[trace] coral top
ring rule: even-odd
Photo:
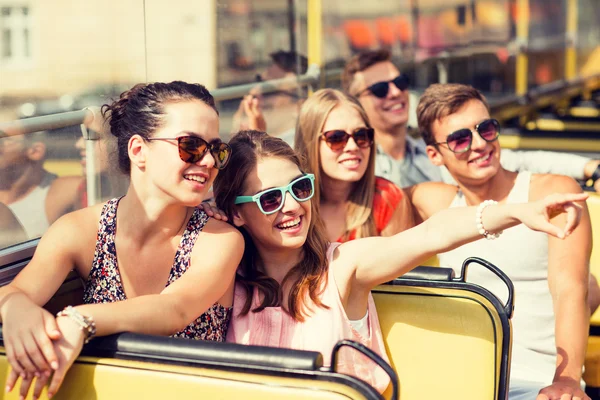
[[[329,267],[327,284],[321,296],[322,303],[331,308],[327,309],[310,304],[312,312],[303,322],[296,321],[280,307],[268,307],[257,313],[250,311],[247,315],[241,316],[239,314],[245,302],[246,297],[244,289],[236,284],[234,303],[234,312],[227,335],[227,342],[315,351],[320,352],[324,357],[325,366],[331,365],[330,356],[335,343],[343,339],[351,339],[369,347],[389,362],[385,349],[376,309],[372,296],[369,293],[368,306],[368,337],[362,337],[351,325],[342,304],[333,272]],[[340,349],[337,371],[357,377],[369,383],[381,393],[387,388],[389,381],[387,374],[372,361],[354,350],[344,346]],[[330,263],[338,243],[332,243],[328,249],[327,256]],[[251,311],[260,304],[257,289],[253,295]]]
[[[400,188],[390,181],[380,177],[376,177],[375,186],[375,192],[373,202],[373,214],[378,237],[386,227],[392,218],[393,214],[403,198],[404,194]],[[336,241],[342,243],[356,239],[356,230],[353,230],[345,240],[343,236]]]

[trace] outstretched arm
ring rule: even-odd
[[[377,285],[393,279],[405,273],[436,253],[449,251],[466,243],[482,238],[475,221],[478,207],[465,207],[442,210],[420,225],[391,237],[368,238],[346,243],[339,248],[339,256],[345,264],[355,266],[351,274],[350,291],[367,292]],[[483,225],[488,232],[497,232],[516,225],[522,222],[532,229],[561,238],[568,236],[577,225],[582,213],[581,206],[575,203],[587,199],[587,194],[555,194],[533,203],[495,205],[486,207],[482,212]],[[566,213],[566,224],[559,228],[548,221],[560,213]]]
[[[235,274],[244,250],[244,239],[237,229],[223,222],[211,220],[202,232],[202,240],[198,239],[192,253],[191,266],[181,277],[167,287],[159,294],[139,296],[119,302],[81,305],[75,308],[83,314],[91,316],[96,321],[97,335],[101,336],[125,331],[167,336],[180,331],[197,318],[226,293],[233,285]],[[212,225],[213,229],[209,232],[208,225]]]
[[[234,228],[218,221],[212,221],[212,233],[205,227],[202,238],[202,242],[198,241],[192,254],[191,268],[182,276],[158,294],[140,296],[115,303],[88,304],[75,307],[81,314],[92,318],[95,322],[98,335],[107,335],[124,331],[160,335],[170,335],[182,330],[210,307],[213,303],[222,298],[228,289],[232,290],[236,271],[244,250],[243,236]],[[83,345],[84,333],[69,317],[58,317],[57,321],[64,336],[55,344],[58,356],[58,367],[54,372],[48,388],[48,393],[53,394],[57,392],[68,370],[79,354]],[[36,381],[33,395],[37,398],[48,379],[48,375],[44,375]],[[26,377],[21,386],[21,395],[26,396],[32,379]],[[6,385],[12,387],[16,381],[16,375],[11,374]],[[214,256],[206,257],[206,253]]]
[[[126,331],[162,335],[172,334],[184,328],[224,295],[228,288],[232,288],[236,269],[243,253],[244,245],[242,236],[236,229],[222,222],[209,221],[202,235],[202,240],[197,241],[192,254],[191,267],[185,274],[159,294],[140,296],[120,302],[77,306],[78,312],[95,320],[98,336]],[[7,388],[12,389],[19,375],[24,378],[20,390],[21,396],[26,396],[35,374],[39,375],[34,387],[34,396],[38,396],[53,369],[53,376],[48,389],[48,393],[56,393],[68,369],[78,355],[83,345],[84,335],[78,325],[68,317],[56,318],[40,307],[52,296],[66,275],[76,262],[78,253],[67,246],[45,261],[51,260],[51,271],[62,265],[62,276],[53,277],[51,272],[44,272],[40,258],[25,269],[12,286],[0,292],[0,309],[5,327],[5,344],[13,370],[6,382]],[[61,238],[49,231],[50,235],[38,250],[48,255],[52,252],[45,248],[59,242]],[[22,288],[29,282],[39,282],[49,278],[47,287],[32,293],[33,287]],[[28,310],[25,314],[32,323],[23,322],[23,312],[25,305]],[[70,219],[70,214],[56,223],[60,226],[63,219]],[[8,343],[6,332],[12,332]]]

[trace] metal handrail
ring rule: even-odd
[[[214,89],[211,93],[216,101],[220,101],[241,98],[246,95],[252,90],[258,90],[262,93],[272,93],[291,86],[300,86],[317,85],[321,76],[321,71],[319,66],[315,64],[310,65],[305,74],[299,75],[295,77],[290,77],[260,82],[239,85]]]
[[[96,151],[94,141],[99,139],[98,131],[103,129],[99,128],[103,120],[99,107],[91,107],[80,110],[23,119],[0,123],[0,137],[22,135],[45,130],[56,129],[79,125],[81,126],[82,135],[85,139],[87,159],[86,168],[86,184],[88,205],[92,205],[98,202],[101,189],[99,185],[100,181],[96,178],[95,167]],[[318,84],[321,73],[319,65],[310,65],[305,74],[298,76],[216,89],[211,92],[214,98],[218,101],[241,98],[252,90],[258,90],[262,93],[269,93],[278,91],[284,88],[305,86]]]
[[[0,123],[0,133],[10,136],[21,135],[46,130],[61,128],[83,124],[89,127],[95,118],[95,111],[89,107],[81,110],[28,118]]]
[[[55,129],[83,124],[89,129],[99,115],[99,109],[92,107],[77,111],[73,111],[23,119],[0,123],[0,132],[10,136],[26,134],[44,130]],[[313,85],[318,84],[321,74],[320,67],[316,65],[310,65],[306,73],[295,77],[291,77],[215,89],[210,92],[216,101],[220,101],[232,99],[240,98],[247,94],[254,89],[258,89],[262,93],[269,93],[278,91],[284,88],[288,88],[292,85],[300,86]],[[90,139],[88,136],[83,138]]]

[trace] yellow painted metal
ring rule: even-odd
[[[323,39],[322,28],[322,5],[321,0],[308,0],[307,7],[307,25],[308,35],[307,42],[308,60],[309,64],[314,64],[322,66],[322,43]]]
[[[430,266],[439,267],[439,259],[436,254],[436,256],[431,257],[422,263],[421,264],[421,265],[426,266]]]
[[[600,116],[600,112],[597,108],[587,107],[572,107],[568,109],[568,114],[573,117],[582,118],[599,118]]]
[[[566,27],[567,38],[569,39],[565,52],[565,79],[573,79],[577,77],[577,53],[576,44],[578,12],[578,0],[567,0]]]
[[[81,176],[83,172],[81,162],[78,160],[66,159],[49,159],[44,162],[44,167],[46,170],[59,176]]]
[[[80,357],[68,373],[60,390],[53,398],[57,400],[78,399],[112,400],[127,399],[143,399],[147,400],[195,398],[212,399],[246,399],[250,400],[287,399],[312,399],[317,400],[365,399],[365,397],[354,389],[343,384],[312,379],[298,375],[292,378],[209,369],[112,359],[98,359],[86,357]],[[6,382],[8,367],[4,349],[0,347],[0,381]],[[15,400],[19,398],[18,389],[9,394],[5,394],[3,398],[7,400]],[[45,389],[40,400],[48,400]]]
[[[453,398],[487,400],[496,399],[500,376],[499,372],[502,355],[502,339],[504,334],[501,321],[496,310],[486,298],[478,294],[456,289],[395,286],[382,286],[375,289],[373,293],[383,334],[391,364],[398,374],[400,385],[400,399],[432,399]]]
[[[600,337],[596,336],[589,336],[585,362],[585,368],[583,377],[587,385],[593,387],[600,387]],[[591,220],[600,220],[600,195],[594,193],[590,193],[587,203],[590,214]],[[592,252],[590,262],[590,272],[600,281],[600,246],[594,246]],[[595,243],[600,243],[600,224],[596,224],[592,223],[592,235]],[[591,317],[590,324],[594,326],[600,326],[600,310],[597,310]]]
[[[596,336],[591,336],[588,340],[585,362],[585,367],[583,375],[583,378],[586,383],[586,386],[596,388],[600,387],[600,337]]]
[[[587,205],[590,213],[590,217],[592,221],[600,221],[600,195],[594,193],[590,193],[590,196],[587,201]],[[600,245],[595,245],[593,248],[590,261],[590,271],[600,282]],[[600,244],[600,223],[592,223],[592,236],[594,244]],[[600,308],[591,316],[591,324],[593,325],[600,326]],[[600,352],[600,345],[598,349]]]
[[[600,132],[600,122],[588,122],[566,121],[555,119],[539,119],[530,121],[525,124],[525,128],[529,130],[556,131],[560,132],[565,131],[583,131]]]
[[[568,151],[591,152],[600,152],[600,140],[596,139],[562,138],[538,138],[502,135],[499,137],[500,143],[502,148],[517,149],[544,150]]]
[[[523,95],[527,93],[528,87],[528,58],[526,46],[528,41],[529,25],[530,19],[529,0],[517,0],[516,6],[517,14],[516,29],[517,43],[519,47],[516,59],[516,79],[515,86],[517,95]]]

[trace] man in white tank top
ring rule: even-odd
[[[542,400],[565,398],[588,399],[581,387],[582,370],[588,337],[589,309],[587,301],[588,293],[589,262],[591,250],[591,224],[586,205],[579,227],[568,237],[562,240],[540,233],[516,227],[507,230],[494,240],[483,239],[440,256],[440,264],[458,269],[467,256],[479,256],[495,264],[509,276],[515,285],[515,310],[513,318],[513,344],[509,400],[537,399]],[[509,172],[500,165],[500,148],[497,138],[499,127],[496,121],[491,119],[485,98],[476,90],[469,86],[454,84],[432,85],[424,92],[417,109],[419,128],[426,143],[427,155],[433,164],[446,167],[458,183],[458,187],[436,182],[423,183],[407,190],[415,207],[416,220],[424,220],[439,210],[456,206],[477,206],[486,200],[494,200],[500,203],[512,203],[538,200],[554,192],[580,192],[581,188],[572,178],[556,175]],[[498,280],[472,269],[468,278],[486,287],[501,298],[505,295]],[[551,221],[558,226],[564,226],[566,219],[559,215]]]
[[[40,133],[18,136],[8,136],[0,133],[0,202],[8,206],[21,225],[29,239],[40,237],[51,224],[62,215],[80,207],[80,189],[82,182],[82,178],[76,176],[59,178],[45,170],[43,166],[46,152],[46,145],[42,142]]]

